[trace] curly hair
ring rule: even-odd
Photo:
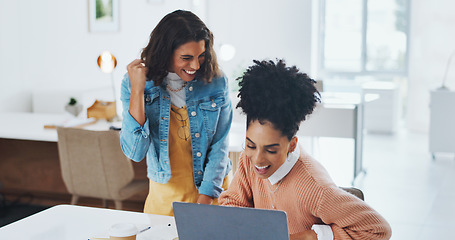
[[[236,108],[241,108],[247,117],[247,128],[252,121],[258,120],[262,124],[266,121],[270,122],[279,131],[290,140],[294,137],[299,128],[300,123],[305,120],[307,115],[312,113],[315,107],[317,102],[320,102],[320,95],[315,86],[315,80],[311,79],[307,74],[299,72],[296,66],[286,67],[285,60],[277,60],[276,64],[271,60],[258,61],[254,60],[255,65],[249,67],[242,77],[238,77],[240,89],[238,96],[241,98]]]
[[[189,11],[181,10],[177,10],[166,15],[158,24],[151,33],[149,42],[142,52],[141,57],[148,69],[147,74],[147,80],[153,80],[155,86],[160,85],[165,77],[168,73],[169,68],[174,51],[183,44],[193,41],[198,42],[204,39],[205,43],[205,60],[196,74],[196,78],[201,79],[207,82],[211,82],[212,78],[220,75],[220,71],[218,65],[216,55],[213,46],[214,38],[212,33],[206,26],[199,17]]]

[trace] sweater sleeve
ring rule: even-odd
[[[221,194],[218,201],[219,201],[220,205],[234,206],[239,207],[254,207],[252,192],[250,178],[251,180],[251,176],[248,176],[248,168],[245,157],[244,153],[242,153],[239,162],[239,166],[230,185],[228,189]]]
[[[331,225],[335,239],[368,239],[372,240],[377,239],[390,239],[391,235],[391,227],[383,217],[363,201],[352,195],[336,187],[330,187],[325,189],[320,200],[316,215],[325,223]]]

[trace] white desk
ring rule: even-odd
[[[59,122],[62,122],[70,116],[63,114],[49,114],[22,112],[18,112],[16,113],[0,113],[0,138],[10,139],[27,140],[46,141],[55,142],[57,138],[57,132],[53,129],[44,129],[44,125],[47,124]]]
[[[362,84],[362,92],[365,94],[377,94],[381,97],[377,101],[365,103],[364,114],[364,129],[373,133],[387,133],[392,134],[396,132],[398,128],[399,118],[400,120],[402,106],[401,101],[401,92],[400,85],[393,82],[377,81],[370,81]]]
[[[436,153],[455,153],[455,111],[452,104],[455,104],[455,91],[451,91],[447,89],[439,89],[430,91],[430,108],[429,145],[429,150],[434,161],[436,157]]]
[[[305,136],[321,136],[332,137],[353,138],[355,142],[354,167],[354,180],[359,174],[363,172],[362,159],[363,131],[363,103],[373,101],[378,98],[378,94],[366,94],[363,98],[360,94],[352,93],[331,93],[323,92],[321,97],[322,103],[318,105],[314,111],[307,120],[302,123],[298,135]],[[68,114],[25,113],[0,113],[0,138],[7,138],[25,140],[31,140],[57,142],[57,132],[53,129],[43,129],[44,124],[60,123],[71,118]],[[233,121],[229,135],[229,153],[237,153],[242,151],[245,139],[246,125],[246,119],[245,115],[241,114],[239,109],[234,109],[234,116]],[[95,124],[90,125],[84,128],[94,130],[103,130],[108,129],[111,123],[100,121]],[[233,106],[236,106],[238,99],[233,97]]]
[[[297,136],[325,137],[350,138],[354,139],[354,170],[353,183],[358,175],[364,171],[362,164],[363,130],[363,106],[365,102],[372,102],[379,98],[379,94],[367,94],[363,95],[355,93],[321,92],[321,103],[317,105],[312,114],[301,124]],[[234,111],[234,118],[231,133],[237,139],[241,139],[241,143],[244,143],[246,116],[241,114],[239,108]],[[238,99],[233,98],[234,106],[238,103]]]
[[[342,138],[354,138],[354,159],[353,184],[358,175],[364,172],[362,159],[363,149],[364,121],[363,108],[365,102],[372,102],[380,97],[376,94],[370,94],[362,95],[354,93],[322,93],[321,94],[321,104],[318,104],[313,113],[309,116],[307,120],[302,123],[299,130],[298,135],[305,136],[335,137]]]
[[[53,142],[57,142],[57,133],[55,129],[45,129],[44,125],[60,124],[70,121],[75,118],[68,114],[41,113],[21,112],[8,112],[6,113],[0,113],[0,138],[10,139],[42,141]],[[83,128],[91,130],[108,130],[112,123],[100,120],[95,123],[89,125]]]
[[[58,142],[57,131],[54,129],[45,129],[43,125],[55,124],[59,124],[70,121],[73,118],[68,114],[38,113],[24,112],[17,112],[13,113],[0,113],[0,138],[8,139],[27,140],[51,142]],[[244,141],[245,134],[238,133],[238,134],[230,134],[229,151],[232,152],[240,152],[242,147],[240,143]],[[84,127],[84,129],[93,130],[108,130],[112,123],[102,120],[98,120],[97,122]],[[113,123],[117,126],[121,126],[121,123]]]
[[[110,226],[116,223],[127,222],[135,224],[139,228],[144,228],[151,225],[151,229],[137,235],[137,240],[168,239],[170,240],[177,237],[176,225],[173,217],[147,214],[135,212],[98,208],[69,205],[58,205],[0,228],[0,239],[9,240],[83,240],[96,237],[108,237],[107,232]],[[171,226],[167,227],[169,223]]]
[[[362,104],[342,104],[336,105],[318,104],[313,113],[301,124],[298,135],[302,136],[323,137],[350,138],[354,139],[354,154],[353,169],[354,167],[352,184],[354,185],[355,180],[359,174],[365,172],[362,162],[363,146],[363,125]]]

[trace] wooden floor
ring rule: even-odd
[[[47,206],[49,207],[62,204],[70,204],[71,198],[72,197],[68,194],[43,193],[35,192],[28,193],[5,190],[0,192],[4,197],[6,201],[10,202],[14,202],[18,200],[20,204],[26,204],[43,206]],[[131,211],[142,212],[144,207],[145,197],[141,200],[137,199],[141,196],[133,196],[132,198],[127,200],[123,201],[123,210],[127,210]],[[79,201],[76,205],[95,207],[104,207],[101,199],[85,197],[80,197]],[[112,201],[107,201],[107,208],[115,209],[114,202]]]

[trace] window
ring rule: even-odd
[[[407,70],[408,19],[408,0],[322,0],[321,5],[320,52],[320,58],[319,69],[322,74],[326,76],[340,75],[381,74],[379,73],[394,74],[405,74]]]

